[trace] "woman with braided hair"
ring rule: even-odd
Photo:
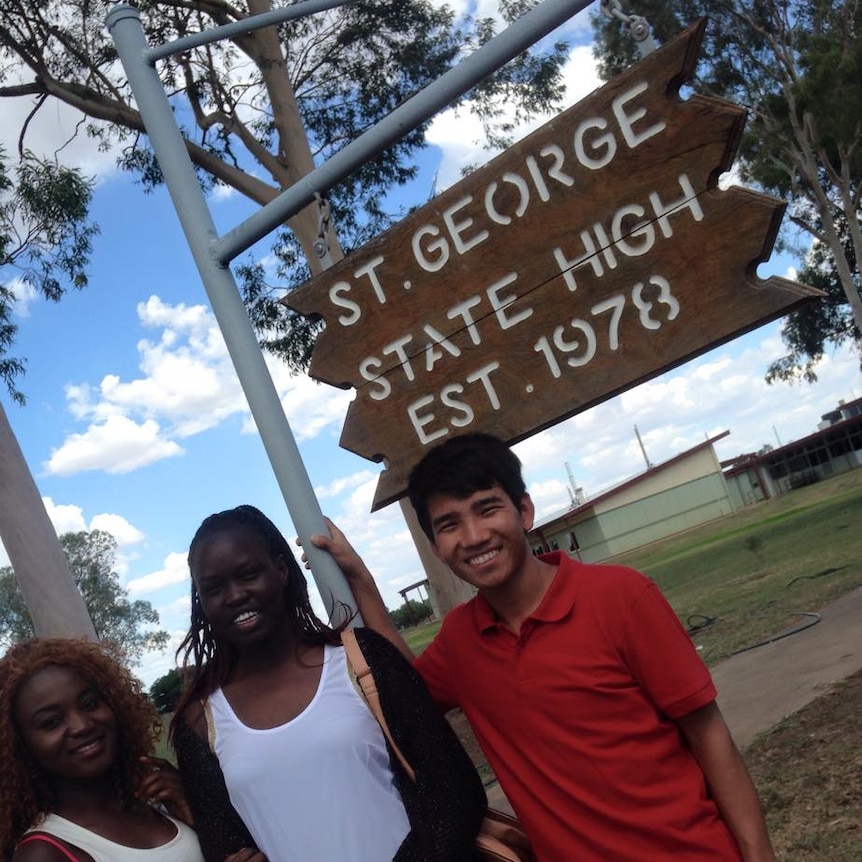
[[[0,763],[0,850],[4,859],[19,862],[106,862],[136,858],[143,862],[203,862],[178,774],[166,761],[149,756],[159,731],[159,720],[149,699],[141,691],[139,683],[98,645],[84,640],[35,638],[12,646],[0,662]]]
[[[350,862],[474,862],[475,840],[485,809],[485,792],[471,761],[408,662],[389,642],[367,629],[357,629],[357,639],[375,677],[390,732],[416,773],[413,781],[391,757],[383,733],[353,684],[339,632],[320,621],[311,609],[305,578],[285,538],[265,515],[252,506],[241,506],[205,518],[191,542],[188,559],[191,576],[191,627],[180,647],[187,683],[172,728],[172,738],[207,862],[220,862],[230,852],[245,862],[313,862],[336,859]]]

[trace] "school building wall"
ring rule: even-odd
[[[641,477],[621,487],[618,492],[611,492],[531,531],[530,537],[533,550],[561,549],[578,556],[585,562],[598,562],[721,517],[735,510],[712,445],[710,445],[648,472]]]
[[[825,420],[834,414],[826,414],[817,432],[773,450],[739,456],[724,463],[724,475],[735,506],[748,505],[783,494],[796,488],[845,472],[862,467],[862,398],[833,412],[840,418],[829,425]]]

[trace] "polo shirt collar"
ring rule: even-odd
[[[549,623],[558,622],[567,617],[574,607],[581,579],[577,565],[560,550],[539,556],[542,561],[557,567],[556,573],[540,605],[527,619]],[[481,593],[475,596],[475,622],[479,631],[483,633],[498,624],[496,613]]]

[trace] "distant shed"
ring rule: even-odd
[[[552,550],[563,550],[587,562],[599,562],[729,514],[735,510],[713,444],[731,432],[725,431],[591,499],[535,525],[528,535],[534,554]]]

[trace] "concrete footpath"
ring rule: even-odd
[[[738,746],[743,749],[760,733],[772,727],[785,717],[797,711],[826,691],[835,683],[862,669],[862,588],[857,588],[819,610],[821,619],[817,624],[798,633],[731,657],[713,667],[712,671],[718,694],[718,702]]]
[[[714,666],[712,672],[718,693],[718,702],[738,747],[745,748],[754,738],[829,690],[832,685],[862,669],[862,588],[857,588],[819,610],[820,621],[803,631],[733,656]],[[494,807],[512,811],[499,786],[488,787],[489,803]]]

